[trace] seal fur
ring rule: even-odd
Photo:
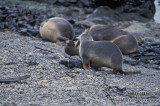
[[[79,40],[80,38],[79,54],[82,59],[83,64],[83,68],[85,69],[89,69],[90,67],[90,66],[96,69],[100,68],[101,67],[108,67],[113,69],[112,73],[116,73],[115,74],[118,72],[122,74],[138,73],[140,72],[128,72],[122,71],[122,67],[123,61],[122,57],[123,57],[121,52],[117,45],[109,41],[94,41],[92,37],[89,32],[89,30],[86,30],[85,32],[80,35]]]
[[[88,33],[93,37],[93,40],[98,41],[110,41],[116,44],[120,49],[123,54],[129,54],[134,53],[139,51],[138,49],[138,45],[137,41],[134,36],[133,36],[129,33],[119,29],[113,26],[103,25],[95,25],[90,28]]]
[[[71,40],[73,40],[74,36],[74,33],[72,25],[65,19],[63,18],[57,17],[53,17],[55,18],[51,18],[47,20],[45,20],[45,21],[41,23],[40,28],[40,35],[43,39],[53,42],[57,42],[57,37],[59,36],[63,36]]]

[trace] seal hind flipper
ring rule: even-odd
[[[70,40],[68,38],[61,35],[57,36],[56,38],[61,41],[65,41]]]

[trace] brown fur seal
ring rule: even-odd
[[[98,41],[104,41],[104,40],[113,42],[114,43],[118,46],[123,54],[128,54],[136,52],[138,52],[138,44],[136,39],[129,33],[122,30],[118,29],[117,28],[113,26],[101,25],[96,25],[92,26],[89,30],[89,34],[93,37],[93,40]]]
[[[53,17],[55,18],[51,18],[41,23],[40,28],[40,35],[43,39],[53,42],[57,42],[57,37],[59,36],[63,36],[71,40],[75,39],[74,38],[74,33],[72,25],[65,19],[63,18],[57,17]]]
[[[77,48],[75,42],[73,40],[69,40],[68,38],[62,36],[58,36],[57,39],[60,41],[66,42],[64,43],[66,44],[64,50],[66,51],[64,52],[71,56],[73,56],[78,55],[79,57],[79,48]]]
[[[66,43],[65,49],[65,53],[66,53],[71,56],[79,55],[79,48],[76,47],[74,41],[70,40],[67,40]]]
[[[24,76],[23,76],[15,78],[2,79],[0,79],[0,83],[11,83],[20,81],[26,79],[30,77],[30,75],[26,75]]]
[[[101,67],[109,67],[113,69],[112,73],[116,73],[118,72],[122,74],[139,73],[141,72],[126,72],[122,71],[122,66],[123,62],[122,58],[122,54],[119,48],[113,43],[109,41],[93,41],[93,39],[89,32],[87,31],[86,31],[80,35],[79,40],[80,38],[80,43],[79,52],[80,56],[82,59],[84,69],[88,69],[90,66],[97,69]]]

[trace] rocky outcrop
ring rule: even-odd
[[[95,11],[88,17],[86,17],[90,19],[84,20],[83,20],[82,24],[83,23],[87,24],[87,26],[93,25],[98,23],[111,24],[114,22],[112,21],[126,21],[135,20],[145,22],[150,20],[153,19],[153,18],[155,11],[154,1],[152,0],[104,0],[106,1],[102,0],[45,0],[45,2],[47,2],[60,5],[66,6],[75,5],[78,7],[83,8],[85,7],[90,8],[90,7],[94,9]],[[43,0],[39,0],[37,1],[41,1]],[[102,6],[104,7],[99,7]]]

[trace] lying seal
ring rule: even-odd
[[[139,73],[141,72],[126,72],[122,71],[122,66],[123,62],[122,58],[122,54],[120,50],[117,45],[109,41],[93,41],[93,39],[88,30],[86,31],[80,35],[79,39],[80,39],[79,53],[81,58],[82,58],[83,66],[84,69],[89,69],[90,66],[96,69],[100,68],[101,67],[109,67],[113,69],[112,73],[116,73],[115,74],[118,72],[122,74]]]
[[[138,44],[136,39],[129,33],[122,30],[118,29],[117,28],[113,26],[101,25],[96,25],[92,26],[89,30],[89,34],[93,37],[93,40],[98,41],[104,41],[104,40],[113,42],[114,43],[118,46],[123,54],[127,54],[134,53],[139,51],[138,48]]]
[[[73,40],[74,36],[74,33],[72,25],[65,19],[63,18],[57,17],[53,17],[55,18],[51,18],[41,23],[40,28],[40,35],[43,39],[53,42],[57,42],[57,37],[59,36],[63,36],[71,40]]]

